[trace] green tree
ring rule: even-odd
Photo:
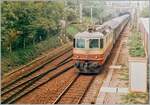
[[[15,49],[22,48],[26,48],[27,45],[32,44],[31,42],[33,42],[35,45],[36,40],[38,42],[45,39],[45,38],[51,34],[55,34],[59,33],[59,20],[62,19],[62,18],[64,14],[64,4],[59,2],[44,2],[40,1],[36,2],[31,1],[25,2],[13,1],[5,1],[3,2],[2,3],[2,45],[3,49],[10,49],[10,50]],[[9,39],[8,37],[9,35]],[[10,47],[11,44],[11,48]]]

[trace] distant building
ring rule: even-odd
[[[139,8],[140,11],[145,7],[149,6],[149,0],[144,0],[146,1],[142,0],[144,1],[135,1],[137,0],[132,1],[130,0],[126,1],[122,0],[123,1],[105,1],[105,5],[109,7],[111,7],[111,6],[115,8],[124,8],[128,7],[133,8]]]

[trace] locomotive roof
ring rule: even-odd
[[[77,33],[75,36],[75,38],[100,38],[104,37],[104,34],[102,32],[98,31],[88,32],[89,31],[85,31],[83,32]],[[122,15],[124,16],[117,17],[106,22],[102,25],[98,27],[101,28],[103,26],[107,26],[113,28],[111,29],[115,29],[123,20],[129,16],[130,15]]]
[[[85,32],[77,33],[75,36],[75,38],[102,38],[104,35],[100,32],[93,32],[83,31]]]

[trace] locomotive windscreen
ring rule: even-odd
[[[76,47],[79,48],[85,48],[85,39],[76,39]]]
[[[83,39],[74,39],[74,47],[77,48],[85,48],[85,45],[86,43],[90,45],[87,46],[87,48],[101,48],[102,49],[104,45],[102,37],[101,39],[91,39],[87,40]],[[85,42],[88,41],[89,41],[89,43]]]
[[[98,39],[89,39],[89,48],[99,48],[99,43],[98,45],[99,41]]]

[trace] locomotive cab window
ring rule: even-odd
[[[85,40],[83,39],[76,39],[76,47],[79,48],[85,48]]]
[[[99,43],[98,45],[99,41],[98,39],[89,39],[89,48],[99,48]]]

